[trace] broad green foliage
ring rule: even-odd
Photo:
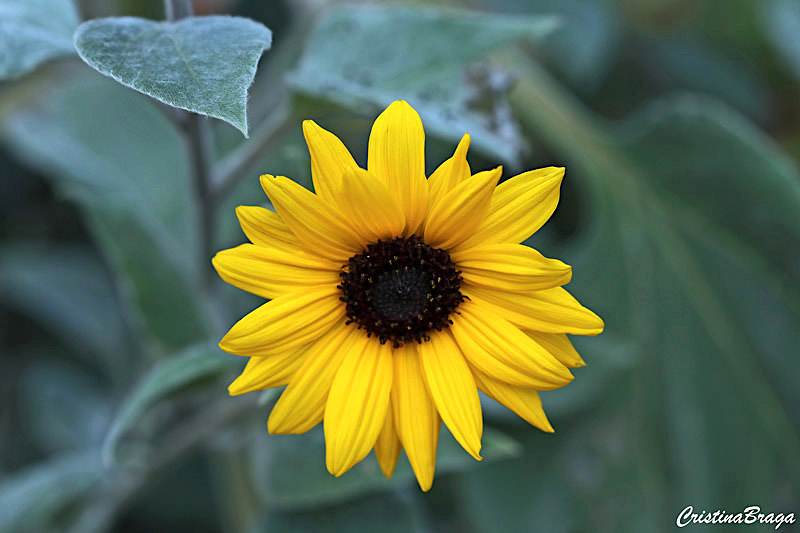
[[[407,533],[411,531],[428,531],[431,526],[429,517],[425,515],[418,498],[397,492],[388,492],[365,497],[339,505],[325,506],[312,510],[291,511],[271,510],[265,513],[250,533],[292,533],[308,531],[345,531],[349,533],[371,533],[378,531],[385,533]]]
[[[769,104],[764,83],[758,78],[754,69],[745,64],[735,61],[731,56],[704,46],[701,41],[695,41],[682,37],[641,39],[641,67],[663,86],[671,89],[677,87],[706,94],[713,95],[756,120],[763,120],[768,112]]]
[[[131,352],[113,283],[96,255],[91,250],[80,247],[38,245],[8,247],[0,250],[0,300],[27,314],[62,340],[75,355],[102,368],[109,377],[120,377],[119,371],[125,371],[125,357]]]
[[[783,59],[795,77],[800,78],[800,44],[797,38],[800,27],[800,3],[794,0],[765,0],[759,4],[766,34],[773,45],[780,53]]]
[[[233,531],[455,531],[478,532],[579,531],[671,531],[681,508],[740,510],[747,505],[797,514],[800,437],[800,175],[795,162],[762,129],[795,155],[800,153],[793,80],[800,79],[800,4],[795,0],[711,0],[705,3],[596,0],[474,0],[469,11],[408,3],[332,4],[317,17],[287,17],[259,1],[282,43],[251,87],[263,51],[270,47],[271,31],[249,19],[215,16],[164,22],[127,18],[94,19],[82,25],[70,0],[0,0],[0,319],[21,327],[0,327],[0,353],[10,344],[0,375],[0,531],[113,531],[132,527],[183,531],[190,522]],[[238,204],[269,205],[256,178],[262,173],[286,174],[310,188],[309,157],[302,138],[301,118],[311,118],[363,149],[373,115],[393,99],[406,99],[421,113],[428,136],[428,169],[448,157],[463,132],[471,133],[473,171],[499,161],[510,167],[566,166],[561,202],[553,219],[527,243],[574,266],[570,292],[605,319],[607,330],[600,337],[572,339],[589,366],[574,370],[574,383],[540,395],[556,433],[543,434],[484,396],[483,462],[473,461],[442,426],[434,488],[422,494],[403,453],[392,480],[384,478],[372,454],[339,479],[326,472],[322,426],[304,435],[268,435],[265,420],[281,388],[230,399],[225,386],[247,360],[218,350],[219,332],[264,300],[232,287],[201,281],[215,250],[202,250],[198,196],[193,185],[191,126],[177,107],[226,121],[246,135],[248,97],[254,139],[242,140],[237,130],[212,120],[215,147],[208,155],[211,182],[233,181],[214,199],[212,237],[216,249],[244,241],[233,210]],[[108,15],[110,3],[85,2],[84,16]],[[77,51],[102,77],[79,61],[44,63],[73,53]]]
[[[103,471],[96,450],[91,450],[60,455],[17,473],[0,482],[0,531],[7,533],[43,531],[50,517],[80,497],[95,485],[101,478]]]
[[[304,435],[264,437],[256,440],[257,445],[253,447],[253,470],[258,473],[254,478],[261,497],[266,504],[286,510],[306,509],[317,506],[335,504],[350,500],[371,492],[384,491],[403,486],[416,486],[416,481],[408,462],[402,454],[392,478],[385,478],[372,454],[341,477],[336,479],[328,473],[325,466],[324,438],[321,426]],[[459,446],[443,425],[441,432],[436,462],[437,480],[445,473],[460,472],[474,467],[474,460]],[[519,454],[521,450],[515,441],[497,431],[487,428],[484,433],[481,454],[485,463],[511,458]]]
[[[193,384],[205,379],[218,376],[222,371],[241,367],[241,358],[223,354],[215,344],[199,344],[188,348],[153,366],[126,397],[116,416],[103,445],[103,453],[104,463],[111,464],[115,461],[119,442],[127,430],[135,426],[150,407]]]
[[[600,407],[607,430],[586,424],[558,432],[561,444],[551,457],[565,470],[570,461],[585,465],[593,477],[561,480],[565,510],[587,501],[630,506],[631,516],[598,528],[589,516],[571,516],[572,528],[611,531],[638,529],[642,508],[666,521],[689,502],[702,508],[742,508],[752,501],[774,502],[772,493],[800,472],[796,395],[787,381],[796,380],[798,363],[790,358],[800,340],[794,325],[800,316],[796,267],[800,245],[800,178],[793,164],[741,117],[718,103],[695,97],[669,98],[652,105],[619,128],[599,127],[540,70],[529,67],[513,100],[525,124],[535,130],[567,163],[567,180],[576,179],[591,218],[566,247],[554,247],[548,252],[572,262],[577,276],[570,285],[576,295],[606,318],[607,335],[631,338],[634,364],[611,381],[617,385]],[[508,506],[500,502],[514,494],[497,490],[498,486],[518,487],[520,478],[539,474],[544,456],[535,454],[512,466],[471,472],[468,487],[476,519],[485,524],[496,518],[510,530],[521,530],[533,517],[518,499]],[[610,439],[607,448],[589,449],[580,443]],[[758,318],[750,311],[753,305],[763,306],[769,316]],[[589,356],[587,369],[576,371],[576,383],[595,365]],[[509,484],[497,484],[500,470],[513,478]],[[616,480],[636,476],[640,481],[622,487]],[[614,426],[625,420],[626,434],[614,433]],[[636,470],[621,463],[623,456]],[[542,394],[547,408],[550,393]]]
[[[149,339],[167,348],[194,342],[206,331],[207,321],[192,289],[200,265],[196,265],[197,249],[195,222],[196,212],[191,200],[187,162],[182,139],[163,114],[148,102],[108,81],[92,76],[69,83],[52,93],[42,94],[29,105],[9,116],[3,128],[5,138],[27,162],[53,180],[59,190],[83,206],[88,223],[118,278],[123,293],[132,305],[135,319],[145,327]]]
[[[128,17],[99,19],[83,23],[75,32],[74,44],[82,59],[93,68],[123,84],[172,106],[221,119],[231,124],[247,136],[248,129],[246,112],[248,87],[252,84],[259,58],[271,42],[271,33],[266,27],[249,19],[234,17],[213,16],[209,17],[194,17],[174,22],[158,22]]]
[[[494,10],[509,14],[542,15],[557,16],[560,22],[558,28],[536,45],[537,53],[541,55],[548,65],[563,75],[583,92],[596,89],[606,78],[621,44],[622,30],[619,19],[616,0],[480,0],[475,4],[485,9]]]
[[[79,22],[77,13],[72,0],[0,0],[0,80],[18,77],[32,70],[40,64],[52,58],[73,54],[72,33]]]
[[[113,403],[108,384],[80,366],[68,363],[64,354],[56,350],[47,350],[43,348],[35,348],[16,356],[32,358],[19,384],[19,400],[37,445],[50,453],[72,450],[81,451],[89,449],[96,450],[103,441],[113,412]]]
[[[541,39],[557,27],[557,19],[549,16],[531,17],[514,17],[427,8],[348,6],[328,11],[315,28],[298,68],[289,78],[291,85],[298,91],[334,101],[361,112],[366,104],[377,110],[397,99],[405,99],[419,112],[428,133],[456,142],[465,131],[470,133],[477,148],[513,164],[518,164],[520,155],[525,146],[505,103],[503,93],[508,82],[506,75],[489,68],[467,68],[489,52],[520,39]]]

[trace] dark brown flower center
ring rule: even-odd
[[[428,333],[432,330],[440,331],[452,324],[450,316],[464,299],[460,291],[461,278],[447,250],[435,248],[425,244],[417,235],[406,238],[397,238],[368,245],[364,251],[350,258],[340,274],[342,281],[338,288],[342,291],[349,323],[355,322],[359,328],[365,329],[368,336],[376,335],[382,343],[391,342],[395,349],[410,341],[422,342],[430,339]]]

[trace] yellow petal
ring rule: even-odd
[[[428,389],[442,419],[461,446],[477,460],[481,460],[480,451],[483,426],[481,407],[474,378],[459,348],[448,330],[432,333],[430,340],[418,346],[423,371]]]
[[[256,245],[276,248],[292,252],[298,249],[301,245],[289,228],[281,219],[278,214],[266,208],[255,206],[238,206],[235,211],[243,231],[249,240]]]
[[[303,124],[303,132],[309,151],[311,159],[311,169],[315,192],[325,199],[332,200],[331,190],[341,185],[342,177],[346,169],[358,167],[351,154],[342,142],[335,135],[321,127],[311,120],[305,120]]]
[[[351,351],[363,351],[364,341],[363,332],[356,329],[354,325],[346,326],[341,322],[309,348],[302,364],[296,371],[288,385],[271,411],[268,422],[268,431],[273,434],[304,433],[322,421],[329,389],[344,356]]]
[[[384,424],[382,429],[375,444],[375,452],[377,460],[382,471],[387,478],[391,477],[395,469],[396,465],[402,446],[396,432],[391,408],[388,408],[386,414]]]
[[[310,290],[322,286],[336,286],[339,281],[340,266],[330,261],[296,249],[293,254],[284,250],[249,244],[244,244],[237,247],[219,252],[213,259],[212,263],[222,279],[235,286],[257,295],[270,299],[301,290]]]
[[[422,490],[426,491],[430,489],[434,478],[436,455],[441,419],[431,398],[424,380],[417,346],[408,344],[394,351],[394,377],[391,393],[392,406],[397,432]]]
[[[566,334],[546,333],[527,330],[524,332],[533,339],[537,343],[543,347],[565,365],[571,368],[577,368],[586,366],[586,364],[574,347]]]
[[[425,222],[424,233],[425,242],[431,246],[446,249],[454,247],[472,235],[481,224],[488,212],[492,195],[502,174],[502,167],[498,167],[492,170],[480,172],[458,184],[454,189],[446,193],[443,199],[434,206]]]
[[[265,175],[260,177],[262,186],[272,202],[277,212],[299,241],[307,248],[314,251],[327,258],[344,263],[354,254],[361,251],[363,244],[353,230],[343,222],[337,209],[326,200],[312,193],[300,185],[284,177],[276,177]]]
[[[458,308],[460,315],[455,317],[451,330],[465,356],[474,368],[494,378],[515,385],[546,390],[557,388],[569,383],[573,378],[569,370],[557,359],[515,326],[478,301],[465,301]]]
[[[416,111],[405,101],[395,101],[376,118],[371,131],[368,149],[368,171],[384,181],[390,190],[394,192],[404,213],[406,224],[404,234],[409,235],[417,231],[424,219],[427,205],[428,187],[425,171],[425,158],[424,154],[425,136],[422,123]]]
[[[543,410],[540,395],[536,390],[514,386],[495,379],[476,371],[475,379],[478,386],[486,395],[508,408],[530,424],[546,432],[554,431]]]
[[[481,244],[506,243],[520,243],[534,233],[550,218],[558,203],[560,186],[565,169],[557,167],[547,167],[518,175],[504,182],[497,187],[492,198],[488,214],[474,234],[460,245],[461,250]]]
[[[331,386],[325,410],[324,427],[326,446],[326,462],[329,472],[337,477],[343,474],[365,457],[374,446],[383,427],[389,404],[392,379],[392,349],[390,344],[382,344],[373,338],[367,341],[363,352],[352,350],[346,353]]]
[[[242,373],[228,386],[229,395],[239,395],[244,393],[286,385],[295,372],[302,364],[308,351],[308,347],[303,347],[298,350],[266,357],[251,357]]]
[[[451,257],[465,281],[488,288],[517,292],[546,289],[560,286],[569,282],[572,275],[571,267],[556,259],[548,259],[532,248],[518,244],[498,243],[499,244],[482,245],[452,253]]]
[[[220,348],[228,352],[240,355],[265,356],[296,349],[314,341],[329,331],[332,326],[343,318],[345,313],[345,306],[339,299],[341,293],[336,286],[310,290],[304,293],[285,295],[266,303],[239,320],[222,339],[219,344]]]
[[[467,152],[470,144],[470,138],[469,134],[464,134],[455,151],[453,156],[441,164],[433,173],[428,180],[428,193],[427,218],[433,208],[447,193],[453,189],[460,183],[471,176],[470,168],[466,159]]]
[[[488,289],[465,283],[462,287],[462,293],[477,301],[483,302],[496,313],[521,328],[549,333],[566,333],[584,335],[596,335],[602,332],[604,325],[602,320],[590,310],[584,307],[562,287],[524,293],[515,293]]]
[[[349,223],[364,243],[375,242],[379,239],[387,240],[402,235],[405,224],[405,218],[402,210],[395,197],[383,181],[376,178],[366,171],[359,168],[349,168],[343,173],[341,184],[331,192],[332,197],[337,204]]]

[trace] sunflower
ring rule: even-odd
[[[538,391],[559,388],[574,379],[569,368],[585,366],[566,334],[595,335],[602,331],[604,322],[561,287],[571,280],[571,267],[520,243],[546,223],[557,205],[564,168],[550,167],[522,173],[498,185],[502,167],[472,174],[466,159],[470,138],[466,133],[451,156],[426,179],[423,125],[417,113],[404,101],[395,101],[375,121],[369,137],[367,170],[360,168],[339,138],[309,120],[302,125],[310,153],[314,194],[286,177],[262,176],[261,183],[275,210],[241,205],[236,212],[249,243],[217,253],[212,263],[224,281],[270,300],[239,320],[219,343],[224,351],[250,357],[242,374],[228,388],[232,395],[287,385],[270,413],[267,430],[274,434],[305,433],[323,421],[328,471],[338,477],[367,456],[373,448],[383,473],[390,477],[403,448],[423,491],[433,483],[438,437],[442,421],[466,452],[479,461],[483,424],[478,389],[543,431],[554,431],[543,411]]]

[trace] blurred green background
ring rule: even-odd
[[[426,125],[428,172],[448,156],[465,130],[472,134],[471,167],[478,170],[503,163],[505,179],[527,169],[553,165],[567,167],[559,209],[529,244],[574,266],[570,291],[607,321],[605,334],[573,340],[588,364],[568,387],[541,395],[556,434],[543,434],[484,397],[485,461],[477,464],[443,432],[433,490],[421,494],[404,457],[391,481],[383,478],[372,455],[339,480],[326,473],[321,431],[302,436],[268,436],[265,422],[274,393],[229,397],[225,388],[245,363],[215,348],[221,333],[260,301],[212,277],[191,182],[190,147],[170,108],[94,72],[73,53],[71,35],[80,19],[125,15],[163,19],[161,1],[127,0],[41,0],[53,58],[9,74],[26,57],[10,55],[15,30],[8,7],[19,1],[0,0],[0,145],[0,531],[209,531],[442,531],[449,532],[668,531],[682,509],[736,512],[755,504],[765,512],[800,513],[800,76],[800,2],[791,0],[493,0],[350,3],[327,1],[195,0],[196,14],[238,14],[261,22],[273,31],[273,47],[263,55],[249,98],[250,139],[219,120],[201,119],[214,138],[208,155],[217,192],[210,247],[214,251],[243,242],[233,207],[265,203],[257,178],[262,173],[285,174],[310,187],[310,165],[299,122],[308,117],[340,135],[363,165],[370,122],[389,101],[403,97],[418,109]],[[740,526],[757,532],[773,526]]]

